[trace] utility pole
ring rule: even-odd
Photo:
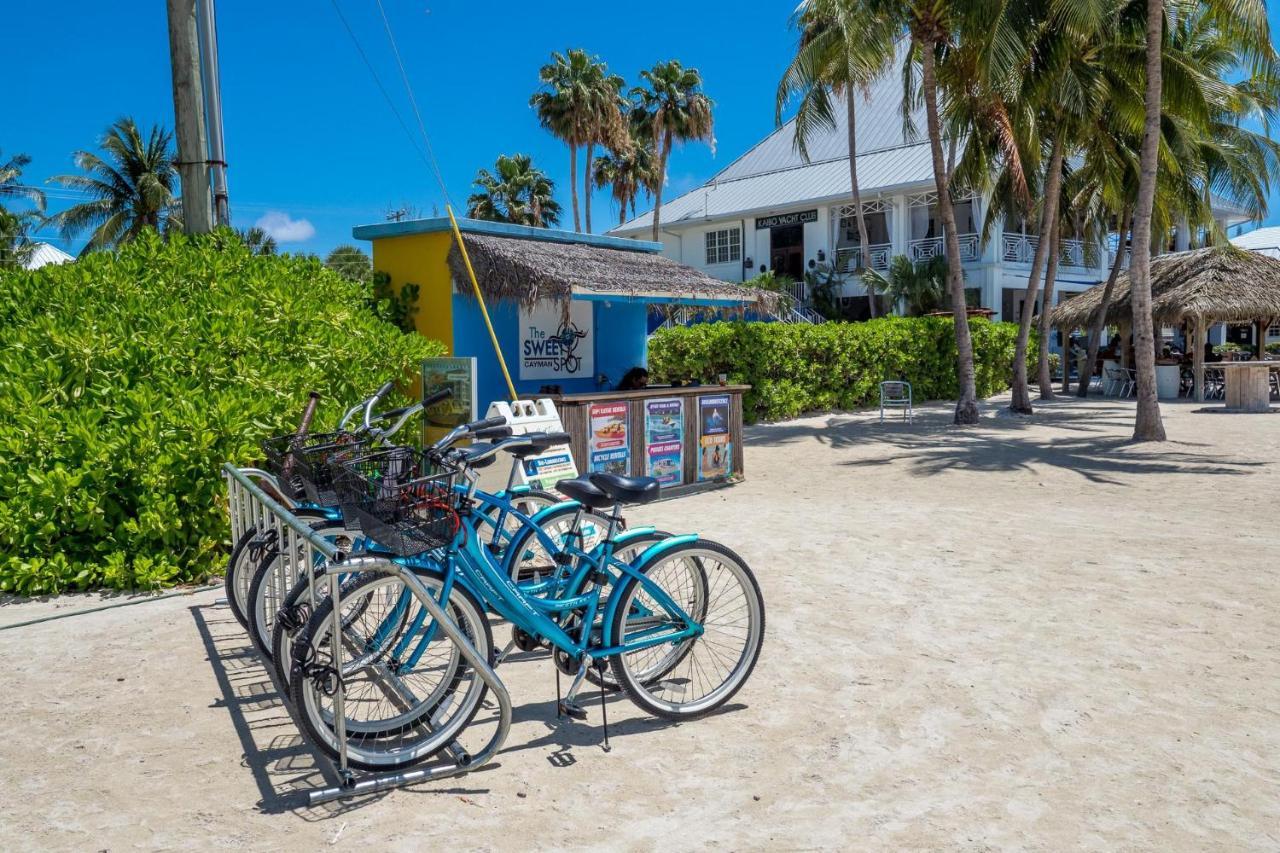
[[[184,231],[189,234],[206,233],[211,230],[210,185],[208,178],[207,153],[195,6],[194,0],[167,0],[168,21],[178,153],[178,166],[181,182]]]
[[[201,48],[205,113],[208,126],[209,153],[208,160],[213,193],[213,205],[214,221],[215,225],[230,226],[230,220],[222,113],[215,5],[213,0],[196,0],[198,12],[198,26]]]

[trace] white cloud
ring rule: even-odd
[[[279,211],[268,211],[256,221],[255,225],[262,229],[279,243],[303,242],[312,238],[315,234],[315,227],[306,219],[293,219],[286,213]]]

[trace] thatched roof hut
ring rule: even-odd
[[[1176,326],[1187,320],[1210,324],[1220,322],[1245,323],[1280,318],[1280,260],[1229,245],[1224,245],[1153,257],[1151,261],[1152,312],[1155,324]],[[1088,326],[1101,304],[1104,285],[1099,284],[1055,307],[1052,316],[1054,326],[1065,329]],[[1124,325],[1132,320],[1132,308],[1129,275],[1118,277],[1106,317],[1107,325]]]
[[[540,300],[552,300],[567,304],[572,297],[610,296],[651,299],[664,302],[693,302],[730,309],[752,308],[773,309],[778,296],[770,292],[717,279],[651,251],[635,251],[578,243],[552,242],[464,232],[467,252],[485,299],[510,300],[529,307]],[[473,295],[462,257],[455,242],[449,252],[449,262],[457,293]]]

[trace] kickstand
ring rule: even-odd
[[[562,715],[561,710],[562,705],[561,698],[561,681],[559,667],[555,669],[557,700],[556,704],[557,714],[557,719],[561,718]]]
[[[605,700],[605,688],[602,682],[600,689],[600,698],[603,728],[603,751],[607,753],[611,751],[609,739],[607,716],[607,706]]]

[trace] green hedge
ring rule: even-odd
[[[0,520],[0,590],[30,594],[97,587],[146,588],[197,580],[222,570],[229,533],[220,468],[223,461],[255,461],[259,439],[295,429],[309,388],[325,394],[315,426],[332,425],[346,405],[394,375],[409,378],[420,359],[444,352],[440,343],[403,333],[372,312],[370,286],[346,280],[311,257],[256,257],[225,232],[196,239],[175,236],[166,243],[152,232],[112,254],[93,254],[71,264],[0,274]]]
[[[915,400],[957,398],[958,394],[953,320],[943,317],[888,317],[859,323],[830,322],[816,325],[748,322],[719,322],[659,330],[649,341],[649,365],[653,381],[711,381],[718,373],[727,373],[731,382],[753,385],[743,402],[747,421],[784,419],[812,411],[847,410],[879,402],[878,382],[889,378],[911,381]],[[970,322],[974,342],[977,392],[980,397],[995,395],[1009,386],[1018,326],[973,318]]]

